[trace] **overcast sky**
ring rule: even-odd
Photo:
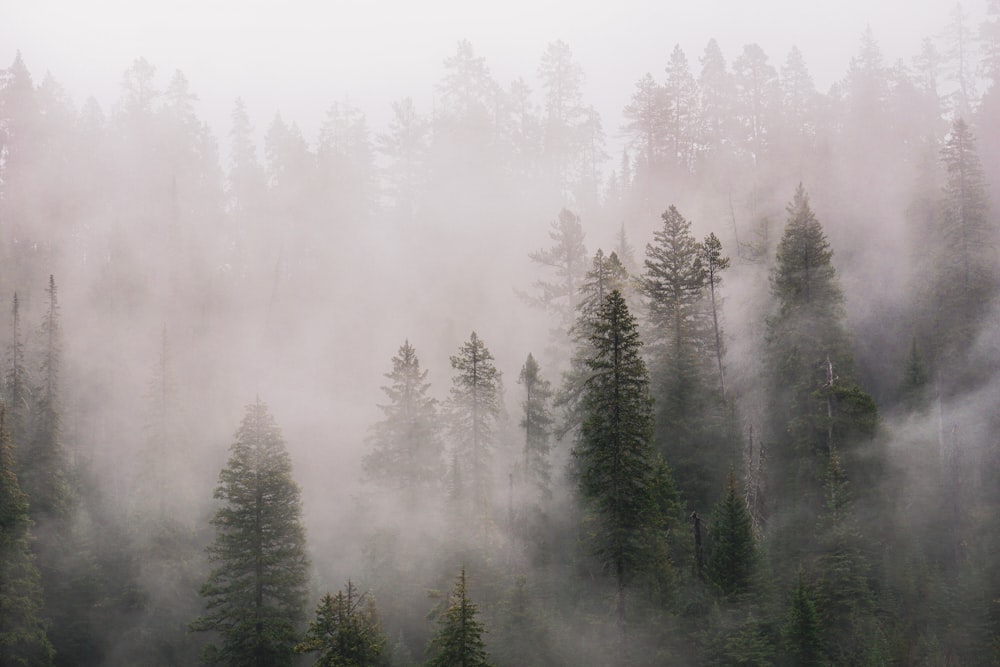
[[[548,43],[560,38],[568,43],[586,75],[586,100],[601,112],[609,138],[613,140],[635,81],[649,70],[659,79],[674,43],[683,47],[695,73],[706,41],[715,36],[730,64],[745,43],[758,42],[778,68],[792,45],[800,46],[819,89],[824,91],[845,73],[865,26],[870,25],[889,63],[915,55],[923,37],[939,35],[955,4],[941,0],[870,0],[863,2],[796,0],[574,0],[510,0],[490,4],[469,0],[347,0],[266,2],[259,0],[176,0],[156,4],[139,0],[0,0],[0,66],[7,67],[19,49],[38,83],[49,70],[79,104],[93,94],[107,112],[118,96],[122,72],[140,55],[157,67],[159,83],[164,87],[175,69],[183,70],[200,99],[199,112],[224,143],[234,98],[244,96],[257,131],[263,131],[276,110],[299,124],[311,142],[330,103],[347,98],[366,112],[375,131],[385,126],[391,101],[410,94],[423,112],[430,110],[432,86],[442,76],[442,60],[453,53],[459,39],[469,39],[503,86],[520,75],[533,84],[540,57]],[[985,14],[985,0],[964,4],[975,27]]]

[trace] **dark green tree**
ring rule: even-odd
[[[867,548],[855,515],[854,502],[840,457],[835,453],[829,458],[824,488],[825,506],[818,523],[817,547],[819,552],[816,606],[823,630],[824,652],[833,664],[874,664],[867,659],[877,646],[881,633],[874,596],[869,584],[871,567],[866,553]]]
[[[438,621],[439,629],[429,647],[430,659],[426,662],[427,667],[490,667],[483,637],[486,631],[484,625],[478,618],[478,607],[468,596],[466,573],[464,566],[450,594],[445,608]]]
[[[558,434],[560,438],[569,432],[578,435],[583,419],[581,402],[585,384],[590,372],[586,361],[592,352],[592,336],[602,305],[611,291],[618,289],[624,296],[630,292],[629,277],[615,252],[606,257],[602,250],[598,249],[579,289],[576,320],[570,332],[575,343],[569,369],[564,372],[562,385],[554,403],[562,412]]]
[[[817,667],[826,664],[823,651],[821,625],[812,595],[804,580],[800,570],[783,629],[783,646],[786,659],[783,664],[805,667]]]
[[[757,548],[750,515],[743,497],[739,492],[734,472],[730,468],[725,495],[714,508],[707,547],[707,573],[709,578],[726,597],[734,598],[749,591],[757,559]]]
[[[470,338],[450,360],[455,373],[448,403],[450,419],[450,431],[453,441],[455,460],[460,468],[461,480],[471,487],[460,491],[463,496],[474,500],[474,507],[483,515],[490,507],[491,466],[492,451],[496,443],[498,426],[502,415],[501,384],[501,374],[494,365],[494,358],[476,333],[472,332]]]
[[[234,667],[275,667],[293,664],[298,627],[303,623],[308,563],[305,550],[305,534],[301,521],[301,505],[299,488],[292,478],[291,462],[279,430],[264,403],[258,400],[247,406],[245,418],[236,433],[227,465],[221,472],[215,498],[223,503],[211,521],[217,532],[215,542],[207,548],[213,568],[200,592],[206,601],[205,614],[192,624],[192,630],[216,632],[221,638],[220,645],[210,644],[202,657],[207,664]]]
[[[591,338],[593,351],[587,362],[591,374],[586,383],[583,399],[584,420],[580,439],[573,451],[581,495],[586,512],[590,515],[594,550],[615,581],[617,621],[623,638],[625,628],[625,588],[631,577],[650,568],[650,532],[658,524],[653,494],[654,457],[652,445],[652,403],[649,393],[649,378],[640,353],[641,344],[636,323],[619,291],[612,290],[599,312]]]
[[[0,402],[0,665],[44,666],[53,664],[54,652],[46,633],[47,629],[43,616],[43,603],[41,581],[30,548],[30,528],[32,523],[29,517],[27,496],[20,488],[15,470],[13,446],[7,427],[6,405]]]
[[[363,461],[363,470],[369,479],[404,493],[410,501],[417,501],[423,492],[439,487],[444,475],[441,440],[438,426],[437,401],[427,393],[431,385],[426,381],[428,370],[422,370],[414,347],[406,340],[392,360],[392,371],[384,376],[392,383],[382,388],[390,402],[379,406],[384,418],[373,426],[367,441],[371,449]]]
[[[387,640],[382,630],[373,598],[365,593],[360,594],[349,580],[346,587],[333,596],[328,593],[322,598],[315,612],[315,620],[311,621],[303,639],[294,649],[299,653],[318,653],[317,659],[313,664],[319,667],[380,667],[387,664],[386,655]]]

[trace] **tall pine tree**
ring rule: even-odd
[[[6,405],[0,402],[0,665],[28,665],[42,667],[53,664],[53,649],[47,637],[45,622],[42,615],[43,604],[41,582],[30,548],[30,525],[27,496],[20,488],[14,466],[13,446],[7,427]]]
[[[292,477],[291,462],[279,430],[264,403],[258,400],[247,406],[245,418],[236,433],[228,465],[221,471],[215,497],[223,503],[211,521],[217,532],[215,542],[207,549],[213,568],[200,592],[206,601],[205,614],[192,624],[192,630],[217,632],[222,642],[207,646],[203,658],[207,664],[234,667],[276,667],[293,665],[298,628],[303,623],[308,563],[305,550],[305,534],[301,521],[301,505],[299,489]]]
[[[625,630],[625,588],[631,578],[650,567],[650,534],[658,519],[654,501],[654,457],[652,445],[652,403],[649,393],[649,378],[640,353],[641,344],[636,323],[619,291],[613,289],[600,309],[591,338],[593,351],[587,362],[591,372],[583,396],[584,419],[580,440],[573,452],[584,506],[592,521],[591,535],[595,552],[614,579],[616,595],[616,614],[621,640]]]

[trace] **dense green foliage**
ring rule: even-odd
[[[430,658],[426,664],[429,667],[490,667],[484,641],[485,627],[478,618],[478,606],[469,598],[466,574],[464,567],[448,596],[445,607],[438,620],[439,629],[428,648]]]
[[[20,488],[14,467],[13,445],[7,428],[5,404],[0,404],[0,664],[7,665],[39,666],[52,665],[53,650],[46,633],[40,577],[29,547],[31,522],[29,518],[27,496]]]
[[[221,645],[209,645],[204,654],[204,662],[215,665],[269,667],[292,664],[298,628],[303,619],[308,565],[305,552],[305,535],[301,523],[301,504],[298,487],[291,476],[291,463],[279,431],[265,405],[259,400],[247,406],[245,418],[236,433],[229,461],[220,474],[215,496],[222,504],[211,521],[218,533],[208,552],[214,568],[200,591],[206,602],[205,614],[192,624],[192,629],[219,633]]]
[[[386,638],[382,633],[374,601],[369,594],[360,594],[349,580],[346,588],[332,596],[327,592],[316,607],[315,619],[311,621],[302,641],[294,647],[297,653],[318,653],[314,664],[318,667],[379,667],[386,664],[385,655]]]

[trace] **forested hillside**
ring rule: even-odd
[[[501,81],[467,40],[442,63],[430,109],[400,97],[382,128],[348,100],[331,102],[317,136],[304,136],[291,109],[251,109],[237,98],[227,128],[209,127],[187,78],[140,57],[124,67],[116,103],[71,99],[54,71],[41,76],[21,52],[0,77],[0,665],[496,665],[1000,665],[1000,1],[989,0],[984,23],[942,7],[941,32],[905,61],[886,62],[875,34],[862,26],[848,70],[825,92],[817,89],[801,51],[768,55],[765,45],[708,42],[699,54],[668,47],[663,61],[617,75],[636,84],[618,126],[605,125],[569,43],[552,40],[532,71]]]

